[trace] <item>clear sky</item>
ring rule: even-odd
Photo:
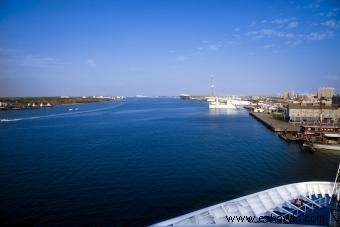
[[[319,86],[331,86],[340,91],[340,0],[299,1],[235,0],[219,1],[215,0],[147,1],[80,1],[62,0],[56,1],[0,0],[0,96],[80,95],[177,95],[183,92],[191,94],[209,94],[210,75],[214,75],[217,95],[275,94],[288,90],[300,92],[315,92]]]

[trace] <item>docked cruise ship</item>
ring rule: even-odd
[[[329,226],[333,227],[340,226],[340,182],[339,184],[340,164],[336,176],[335,182],[325,182],[317,181],[296,183],[280,186],[221,203],[202,209],[152,225],[153,226],[234,226],[246,226],[250,225],[259,226],[280,226],[286,224],[290,224],[290,226]]]
[[[211,90],[211,96],[207,98],[208,103],[209,105],[209,109],[236,109],[236,107],[231,101],[229,98],[222,98],[214,95],[215,91],[214,93],[215,86],[213,82],[213,78],[211,78],[210,88]]]
[[[232,103],[230,99],[225,99],[217,97],[211,97],[207,99],[207,100],[209,104],[209,109],[236,109],[237,107]]]
[[[215,94],[214,90],[215,86],[213,82],[213,80],[211,77],[211,82],[210,86],[211,90],[211,96],[206,98],[209,104],[209,109],[237,109],[238,107],[250,105],[250,102],[248,101],[242,100],[239,98],[221,97],[215,96]]]

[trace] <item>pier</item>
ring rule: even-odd
[[[298,132],[300,132],[300,127],[298,126],[292,125],[287,122],[284,121],[271,118],[269,114],[265,113],[260,113],[250,112],[250,115],[254,117],[256,119],[261,122],[268,128],[277,133],[279,137],[288,142],[291,141],[299,141],[298,137],[297,136]]]
[[[284,121],[271,118],[269,114],[265,113],[260,113],[250,112],[250,116],[251,115],[258,120],[264,124],[269,128],[275,132],[298,132],[300,131],[300,127],[293,125],[289,124],[289,123]]]

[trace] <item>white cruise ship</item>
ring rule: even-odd
[[[232,102],[230,99],[224,99],[217,97],[212,97],[207,100],[209,104],[209,109],[235,109],[237,108]]]
[[[213,78],[211,78],[211,82],[210,86],[211,90],[211,95],[207,100],[209,104],[209,109],[237,109],[238,105],[239,106],[247,105],[248,103],[247,101],[246,103],[239,99],[232,99],[224,97],[223,98],[221,97],[215,96],[215,94],[214,90],[215,86],[213,82]]]

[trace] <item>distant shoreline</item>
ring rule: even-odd
[[[70,97],[66,96],[66,97],[61,96],[59,97],[16,97],[0,98],[0,111],[13,110],[39,109],[40,108],[49,108],[55,106],[75,104],[90,103],[110,101],[123,99],[123,97],[121,96],[106,97],[100,96],[94,96],[86,97],[88,96],[76,97]]]

